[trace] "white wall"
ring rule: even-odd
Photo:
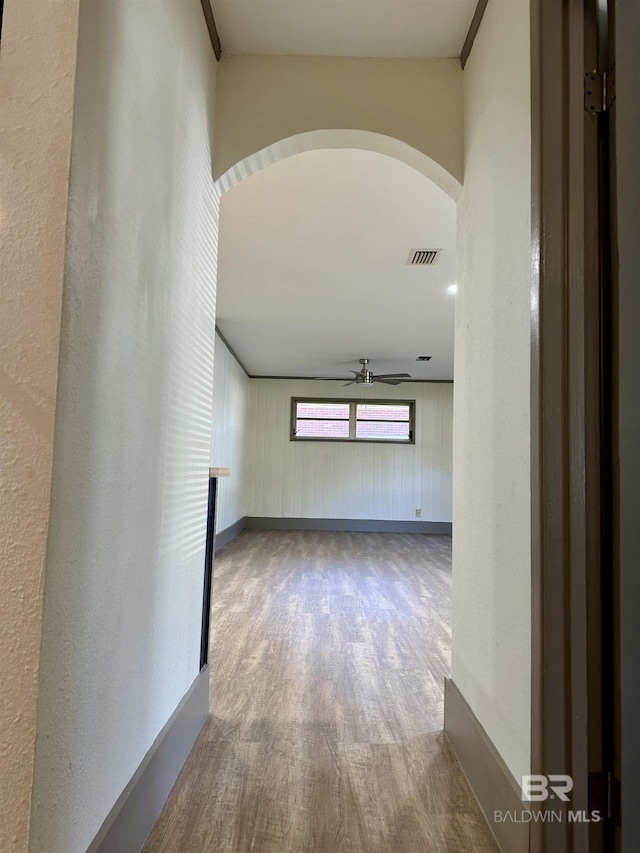
[[[490,0],[464,75],[465,180],[458,208],[459,289],[456,307],[454,426],[453,650],[452,677],[516,778],[529,771],[530,751],[530,360],[530,138],[529,5],[527,0]]]
[[[213,375],[217,207],[211,175],[211,116],[216,67],[199,0],[132,2],[128,0],[84,0],[81,10],[53,483],[53,506],[48,549],[31,853],[84,852],[156,737],[198,674]]]
[[[452,438],[452,384],[409,383],[395,387],[375,385],[370,388],[344,385],[343,381],[251,379],[249,390],[249,443],[245,511],[246,516],[411,520],[416,520],[415,509],[422,508],[422,521],[451,521]],[[351,398],[416,399],[416,445],[393,445],[335,442],[290,442],[290,407],[293,396]]]
[[[215,359],[213,397],[213,426],[211,456],[211,465],[217,467],[230,467],[231,477],[219,478],[216,499],[216,532],[223,531],[245,516],[243,492],[245,477],[248,423],[248,404],[249,378],[217,333],[215,339]]]
[[[312,131],[335,130],[368,131],[398,140],[431,158],[459,181],[462,176],[462,123],[461,92],[462,74],[458,59],[396,59],[308,56],[249,56],[224,54],[220,62],[214,171],[217,178],[240,161],[281,140]]]

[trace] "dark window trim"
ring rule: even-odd
[[[306,397],[291,397],[290,429],[290,441],[303,442],[315,441],[330,442],[380,444],[415,445],[415,400],[396,399],[344,398],[324,397],[320,398]],[[317,420],[343,423],[347,419],[339,418],[297,417],[297,403],[340,404],[350,406],[350,433],[349,437],[326,437],[296,436],[295,431],[296,420]],[[409,407],[409,439],[356,438],[356,423],[407,423],[407,421],[392,420],[356,419],[357,405],[380,405],[387,406],[404,405]]]

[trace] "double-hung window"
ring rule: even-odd
[[[414,417],[415,401],[361,400],[327,399],[323,398],[293,398],[291,410],[291,440],[298,441],[312,440],[373,442],[413,444],[415,432]]]

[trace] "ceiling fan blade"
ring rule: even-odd
[[[407,373],[391,373],[387,374],[374,375],[374,379],[381,379],[402,378],[411,378],[411,375]]]
[[[382,384],[394,385],[394,386],[398,385],[402,383],[402,380],[396,379],[385,379],[377,378],[377,377],[373,380]]]
[[[345,387],[354,384],[356,384],[354,379],[350,381],[345,383],[340,387]]]

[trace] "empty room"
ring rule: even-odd
[[[238,184],[221,199],[211,469],[218,474],[215,494],[217,531],[209,648],[211,718],[148,843],[147,850],[419,850],[427,837],[432,849],[496,850],[488,830],[444,735],[444,685],[451,672],[451,556],[454,312],[456,293],[456,204],[440,187],[402,162],[372,151],[328,150],[302,153],[270,166]]]

